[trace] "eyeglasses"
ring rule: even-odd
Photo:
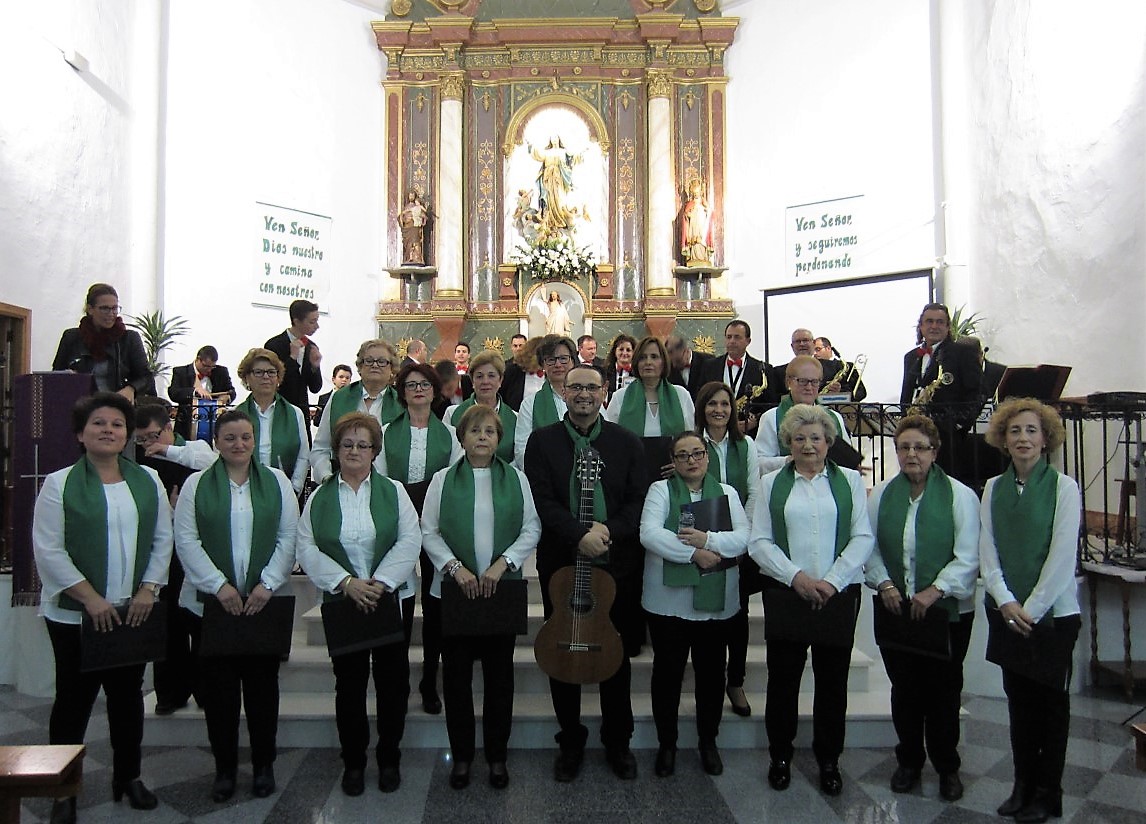
[[[382,367],[391,365],[390,361],[386,359],[370,358],[362,358],[362,364],[371,367]]]
[[[597,384],[570,384],[565,387],[569,392],[575,394],[586,393],[593,394],[600,391],[603,387],[603,385]]]
[[[814,339],[806,338],[799,338],[798,339],[794,339],[790,342],[794,345],[797,344],[803,344],[812,343]]]
[[[148,432],[137,430],[135,434],[136,443],[145,444],[157,441],[162,433],[162,429],[158,429],[152,432]]]
[[[896,445],[896,452],[900,454],[923,453],[933,450],[935,447],[932,445],[908,444]]]
[[[827,350],[829,347],[824,346],[820,345],[818,345],[814,346],[814,352],[819,352]]]
[[[121,310],[121,306],[116,305],[114,306],[99,306],[93,307],[99,312],[105,314],[119,314]]]
[[[278,369],[255,369],[251,370],[250,374],[255,377],[260,378],[273,378],[278,376]]]
[[[340,445],[340,449],[350,452],[355,450],[362,451],[371,451],[373,448],[373,444],[369,442],[361,442],[343,441]]]
[[[568,364],[572,362],[572,358],[567,355],[560,355],[558,356],[552,356],[545,358],[543,362],[545,365]]]
[[[707,458],[708,454],[707,450],[703,449],[698,449],[684,453],[684,451],[673,453],[673,457],[674,461],[683,463],[688,462],[695,462],[699,463],[702,460]]]
[[[798,385],[806,388],[818,385],[821,381],[819,379],[805,378],[790,378],[789,381]]]
[[[408,391],[417,391],[421,390],[423,391],[432,388],[432,383],[428,381],[424,380],[422,381],[408,381],[404,383],[404,389]]]

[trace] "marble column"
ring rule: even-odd
[[[463,159],[463,104],[464,78],[461,73],[442,75],[440,114],[440,136],[438,166],[438,199],[434,226],[435,248],[435,261],[438,269],[436,297],[451,298],[463,298],[463,194],[462,181]]]
[[[676,204],[672,167],[672,108],[670,99],[671,87],[670,72],[651,68],[648,73],[648,216],[646,262],[646,294],[650,297],[670,297],[676,295],[673,278],[674,254],[673,222],[675,218]]]

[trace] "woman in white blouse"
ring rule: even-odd
[[[231,615],[252,615],[261,611],[274,592],[288,580],[295,561],[294,545],[298,518],[297,501],[289,480],[280,470],[264,466],[254,458],[255,442],[253,426],[245,413],[234,409],[218,416],[214,437],[219,458],[212,466],[189,477],[180,492],[175,514],[176,550],[186,573],[179,604],[201,618],[204,598],[214,596]],[[211,798],[223,803],[234,795],[238,762],[239,714],[243,695],[250,739],[254,796],[264,798],[275,790],[273,765],[276,755],[280,657],[275,655],[200,656],[200,673],[203,683],[204,709],[216,770]]]
[[[761,419],[755,440],[759,469],[762,475],[782,467],[793,457],[779,437],[779,428],[785,416],[794,404],[816,404],[823,375],[823,366],[821,361],[812,356],[802,355],[791,360],[785,369],[785,379],[788,392],[782,397],[779,405],[767,411]],[[850,446],[850,439],[840,415],[834,410],[825,408],[833,420],[838,438]]]
[[[49,723],[50,744],[82,744],[94,702],[101,688],[105,691],[113,754],[112,789],[115,802],[126,794],[133,809],[155,809],[158,800],[139,779],[143,722],[142,682],[145,664],[81,673],[81,615],[87,613],[98,631],[109,631],[123,621],[136,627],[149,617],[161,586],[167,581],[172,541],[170,506],[157,473],[121,457],[135,427],[132,403],[118,393],[101,392],[81,399],[72,411],[72,426],[84,455],[73,465],[48,475],[35,503],[32,538],[37,570],[43,585],[40,614],[44,617],[55,660],[55,697]],[[57,799],[52,810],[52,822],[75,822],[75,797]],[[122,619],[116,608],[125,603],[128,609]]]
[[[366,707],[367,687],[372,673],[374,679],[378,736],[379,789],[391,793],[400,787],[400,749],[409,695],[408,647],[413,615],[414,570],[421,541],[417,514],[401,484],[372,471],[372,463],[382,447],[381,427],[373,416],[359,412],[346,414],[336,423],[332,439],[338,468],[308,499],[299,522],[296,549],[298,561],[312,581],[327,595],[349,598],[365,613],[374,610],[383,598],[399,597],[406,629],[405,641],[332,657],[335,680],[335,709],[344,770],[341,790],[355,797],[363,792],[369,730]]]
[[[668,381],[670,365],[663,343],[657,338],[649,336],[643,339],[636,348],[635,361],[638,378],[614,394],[604,414],[605,418],[630,430],[640,437],[673,436],[692,429],[694,416],[694,404],[686,389]],[[665,467],[666,472],[671,472],[672,467]]]
[[[780,441],[794,457],[785,467],[764,476],[753,516],[749,554],[775,586],[789,587],[815,610],[823,607],[832,599],[845,599],[851,623],[837,645],[770,639],[767,645],[768,686],[765,714],[771,761],[767,779],[774,790],[786,790],[790,784],[793,743],[797,731],[799,687],[810,646],[815,683],[813,718],[813,751],[819,765],[821,791],[830,796],[839,795],[843,788],[838,762],[844,743],[848,677],[862,569],[873,548],[873,537],[866,509],[866,492],[859,472],[839,467],[827,459],[827,451],[838,433],[834,418],[822,407],[796,403],[786,414],[779,430]]]
[[[696,720],[701,763],[706,773],[719,776],[724,770],[716,743],[723,706],[725,655],[730,624],[740,607],[738,571],[734,564],[724,569],[722,562],[745,554],[749,525],[735,488],[708,475],[709,454],[702,437],[689,431],[676,437],[669,448],[675,470],[673,477],[653,483],[646,496],[640,526],[641,542],[645,549],[642,605],[647,614],[654,657],[651,684],[652,705],[659,746],[654,769],[659,778],[674,774],[679,704],[685,666],[691,653],[695,679]],[[694,502],[726,496],[731,520],[731,531],[706,531],[678,524],[683,510]]]
[[[269,349],[253,348],[242,358],[237,369],[238,376],[251,394],[235,408],[246,413],[254,428],[257,458],[263,465],[279,469],[290,479],[296,495],[302,492],[309,466],[309,433],[301,411],[277,393],[285,374],[285,367],[277,355]]]
[[[463,412],[456,432],[466,456],[448,469],[438,471],[431,481],[422,515],[423,545],[436,569],[431,597],[440,597],[443,576],[449,575],[468,598],[489,598],[503,578],[521,578],[521,568],[535,550],[541,527],[526,476],[495,454],[504,433],[497,411],[485,405],[475,405]],[[442,642],[443,682],[447,728],[453,760],[449,784],[456,789],[467,787],[476,745],[472,682],[474,661],[481,661],[483,673],[483,745],[492,787],[503,790],[510,782],[506,764],[514,695],[513,664],[515,634],[445,637]]]

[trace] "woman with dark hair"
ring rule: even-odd
[[[621,333],[612,342],[609,353],[606,359],[606,386],[607,392],[606,405],[610,402],[615,392],[623,388],[636,379],[632,363],[637,347],[637,342],[635,338],[627,334]]]
[[[378,785],[381,792],[392,793],[400,787],[400,748],[409,697],[408,643],[413,617],[414,570],[421,540],[418,516],[401,484],[381,475],[371,467],[382,446],[382,430],[374,416],[352,411],[336,421],[332,435],[336,472],[308,498],[298,525],[296,550],[299,564],[325,596],[347,597],[365,613],[376,609],[383,598],[399,597],[406,631],[406,641],[331,657],[335,680],[335,712],[344,770],[340,786],[345,794],[356,797],[364,792],[369,728],[366,706],[368,682],[373,675],[376,697]]]
[[[642,605],[646,611],[654,655],[651,688],[652,705],[659,746],[654,769],[658,777],[673,775],[678,734],[678,711],[685,666],[691,654],[694,670],[697,732],[702,766],[708,775],[721,775],[723,767],[716,743],[722,713],[726,646],[731,621],[739,609],[738,567],[720,568],[724,560],[744,555],[750,529],[736,489],[708,475],[709,454],[701,436],[688,431],[675,437],[670,448],[675,474],[652,485],[646,496],[641,519],[640,538],[645,550]],[[680,524],[682,512],[694,502],[727,497],[731,523],[731,531],[705,531]]]
[[[120,315],[121,309],[116,289],[105,282],[90,285],[85,301],[85,314],[77,327],[65,330],[60,340],[52,366],[52,370],[69,370],[92,375],[97,391],[116,392],[133,401],[137,395],[155,395],[153,375],[148,367],[146,354],[138,332],[127,329]]]
[[[695,410],[692,399],[684,387],[668,382],[670,366],[664,346],[658,338],[649,336],[642,339],[636,349],[636,369],[638,378],[615,393],[612,401],[603,414],[606,419],[619,424],[640,437],[673,436],[692,429]]]
[[[404,412],[382,429],[383,447],[374,463],[378,473],[402,483],[420,517],[429,482],[434,473],[451,465],[462,456],[463,450],[456,438],[454,428],[432,414],[431,406],[441,389],[440,380],[434,368],[426,364],[411,363],[401,368],[395,383]],[[422,552],[419,558],[420,587],[423,617],[423,667],[419,686],[424,712],[437,715],[443,706],[437,690],[437,672],[441,649],[441,619],[439,601],[430,596],[434,567],[427,554]]]
[[[82,744],[92,708],[101,686],[105,692],[113,758],[112,793],[116,802],[126,794],[133,809],[155,809],[157,800],[140,779],[143,714],[142,683],[145,663],[81,673],[81,615],[86,613],[97,631],[105,632],[124,622],[137,627],[147,619],[167,578],[172,544],[171,509],[156,471],[127,460],[121,455],[133,435],[134,413],[131,403],[121,394],[101,392],[81,399],[72,410],[72,427],[83,453],[76,464],[48,475],[36,500],[32,536],[37,569],[43,585],[40,613],[45,619],[55,659],[56,694],[49,723],[50,744]],[[56,800],[52,810],[52,822],[75,822],[75,797]],[[122,618],[116,605],[128,605]]]
[[[440,599],[443,578],[449,576],[469,599],[491,597],[502,579],[521,579],[521,568],[536,549],[541,527],[526,476],[495,454],[504,435],[500,418],[491,407],[481,404],[468,408],[458,420],[457,436],[465,451],[464,457],[450,467],[436,472],[429,485],[422,517],[423,545],[436,570],[430,595]],[[484,755],[489,766],[489,783],[496,789],[504,789],[510,781],[506,763],[512,716],[514,687],[513,659],[516,637],[512,633],[450,637],[442,640],[443,682],[447,728],[453,761],[449,782],[454,789],[466,788],[475,751],[475,729],[472,680],[474,661],[481,661],[484,681],[483,732]]]
[[[1040,653],[1041,665],[1060,674],[1053,684],[1049,675],[1042,681],[1002,663],[1003,686],[1008,700],[1014,779],[1012,795],[998,808],[998,813],[1021,822],[1041,822],[1061,815],[1062,778],[1069,732],[1071,656],[1081,625],[1075,570],[1081,515],[1081,496],[1076,482],[1051,466],[1048,457],[1065,441],[1065,428],[1056,410],[1032,398],[1018,398],[1002,403],[992,415],[986,441],[1008,455],[1012,463],[1002,475],[987,480],[980,509],[980,567],[985,586],[989,636],[988,649],[1006,643],[1006,634],[1029,639],[1036,632],[1045,639]]]
[[[759,489],[760,481],[753,442],[745,437],[738,426],[732,390],[719,380],[703,384],[698,393],[695,406],[695,425],[708,451],[708,474],[718,482],[730,485],[735,489],[751,525],[751,517]],[[747,651],[749,639],[749,597],[761,589],[760,572],[754,561],[746,556],[741,559],[739,571],[739,587],[740,609],[728,623],[728,655],[726,691],[733,711],[739,717],[751,716],[751,708],[744,691]]]
[[[277,393],[285,374],[284,364],[273,351],[263,348],[255,348],[248,351],[238,365],[237,372],[240,379],[251,394],[235,408],[245,413],[253,425],[256,445],[255,455],[263,465],[279,469],[290,479],[296,494],[301,493],[309,466],[310,443],[308,431],[301,410]]]
[[[220,457],[209,468],[191,475],[183,485],[175,511],[176,548],[186,575],[179,604],[201,618],[205,598],[213,595],[230,615],[252,615],[261,611],[275,591],[289,580],[294,563],[298,505],[289,480],[280,470],[262,465],[255,456],[255,435],[249,416],[233,409],[217,417],[214,440]],[[199,657],[203,691],[203,705],[216,770],[211,799],[223,803],[234,795],[238,762],[240,708],[245,704],[254,777],[252,791],[256,798],[268,797],[275,790],[273,765],[276,755],[280,657],[276,655],[248,655]]]

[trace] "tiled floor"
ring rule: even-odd
[[[214,765],[208,749],[153,746],[144,750],[143,780],[160,796],[159,810],[144,813],[110,801],[110,749],[101,701],[89,729],[84,791],[79,801],[81,822],[193,822],[204,824],[275,822],[427,822],[433,824],[495,822],[704,822],[848,822],[852,824],[1000,821],[993,810],[1010,791],[1011,774],[1005,701],[968,696],[961,751],[967,796],[955,805],[937,800],[938,777],[926,770],[921,790],[903,796],[891,793],[887,785],[895,765],[892,751],[884,749],[850,749],[843,755],[844,793],[831,800],[818,792],[816,766],[809,751],[797,752],[792,786],[786,793],[771,792],[764,779],[766,752],[724,750],[725,775],[714,779],[704,775],[694,752],[680,752],[674,778],[653,777],[653,751],[638,751],[641,775],[635,782],[621,782],[611,775],[599,750],[589,752],[580,778],[572,784],[558,785],[551,778],[553,751],[520,750],[510,752],[511,787],[494,792],[484,781],[484,765],[476,762],[472,786],[460,793],[447,787],[449,764],[445,751],[407,750],[402,765],[403,785],[397,793],[383,796],[375,788],[376,774],[368,770],[368,791],[359,798],[346,798],[339,789],[340,767],[335,749],[292,749],[282,751],[275,766],[279,790],[265,801],[249,795],[250,770],[240,773],[240,790],[229,804],[214,804],[209,797]],[[1144,707],[1127,703],[1112,689],[1075,697],[1063,801],[1065,822],[1146,822],[1146,773],[1135,772],[1133,747],[1125,720],[1146,718]],[[0,744],[45,743],[50,702],[0,688]],[[47,818],[50,802],[32,798],[24,803],[24,822],[42,821]]]

